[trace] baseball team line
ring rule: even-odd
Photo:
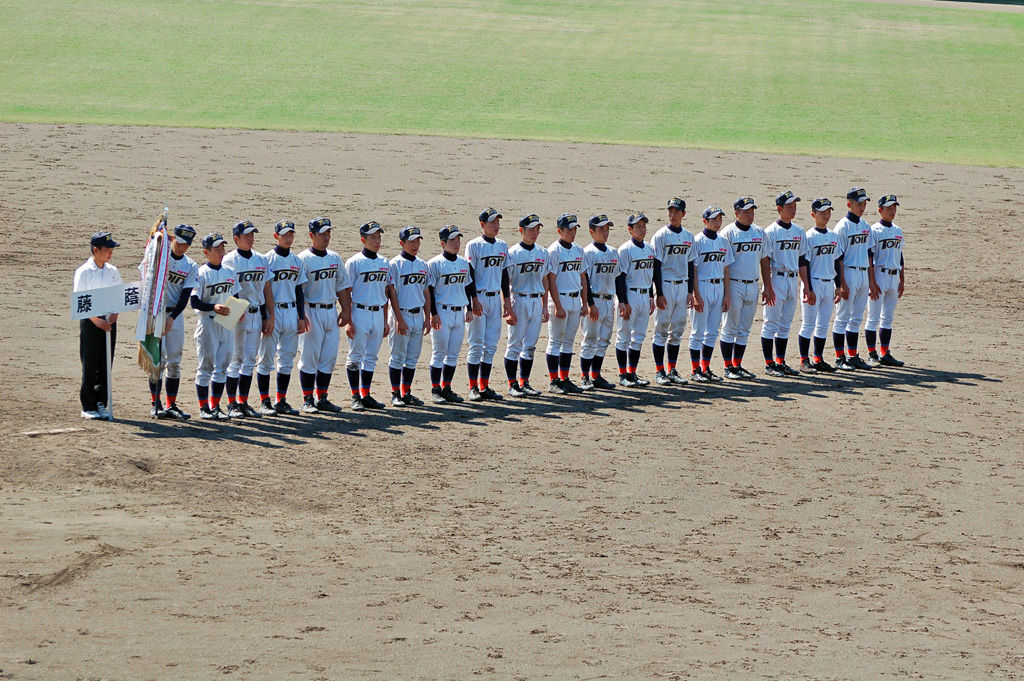
[[[299,414],[285,399],[297,354],[303,413],[341,412],[327,397],[344,327],[349,341],[346,365],[353,411],[385,408],[370,393],[381,343],[389,338],[391,403],[395,407],[423,405],[411,389],[425,334],[431,334],[431,401],[440,405],[464,401],[451,387],[468,326],[469,401],[503,400],[489,383],[503,320],[507,337],[504,365],[510,398],[540,396],[529,382],[541,325],[547,323],[549,392],[561,395],[616,388],[600,372],[614,331],[619,386],[649,386],[636,372],[652,315],[654,319],[653,352],[657,385],[722,382],[710,367],[716,341],[721,345],[725,379],[740,381],[756,379],[742,364],[757,305],[763,305],[761,340],[766,375],[777,377],[904,366],[890,351],[895,310],[905,285],[902,229],[893,222],[899,203],[892,193],[877,199],[879,220],[871,226],[864,218],[869,199],[863,187],[846,193],[847,214],[831,229],[832,202],[824,197],[811,202],[811,229],[793,223],[801,199],[789,190],[774,198],[778,217],[767,229],[754,224],[754,198],[742,197],[733,202],[735,220],[723,228],[724,210],[711,205],[702,212],[703,229],[694,235],[682,226],[687,202],[676,196],[667,202],[667,223],[646,241],[648,218],[638,211],[627,218],[628,240],[617,249],[607,246],[613,222],[603,213],[588,221],[592,242],[583,249],[577,244],[578,216],[564,213],[556,220],[558,238],[546,249],[537,244],[542,224],[536,213],[519,219],[520,241],[511,247],[498,237],[502,215],[491,207],[479,213],[481,235],[470,240],[461,256],[463,232],[453,224],[439,230],[441,252],[427,262],[418,256],[424,234],[416,226],[405,226],[398,235],[401,252],[389,260],[379,254],[384,230],[375,220],[359,226],[362,249],[343,262],[329,247],[333,224],[322,216],[308,222],[310,248],[294,253],[295,223],[285,220],[274,225],[275,246],[264,255],[253,251],[257,226],[245,219],[232,227],[235,250],[226,253],[226,240],[216,232],[201,239],[205,261],[201,266],[186,254],[197,231],[184,223],[174,228],[165,294],[167,302],[160,377],[150,383],[153,418],[184,420],[191,418],[177,404],[184,336],[183,310],[189,305],[197,312],[195,382],[201,418],[209,420]],[[102,271],[117,244],[106,231],[92,237],[93,257],[76,272],[76,291],[81,277]],[[83,417],[105,418],[98,385],[88,386],[83,353]],[[786,363],[787,343],[798,300],[802,308],[798,371]],[[214,321],[217,315],[229,315],[228,299],[236,296],[250,305],[233,331]],[[690,379],[676,369],[687,324]],[[581,328],[579,385],[571,380],[574,347]],[[858,337],[866,309],[867,362],[858,355]],[[823,357],[830,326],[837,360],[833,367]],[[83,320],[83,345],[88,324],[109,331],[110,319]],[[258,409],[248,403],[254,372],[259,394]],[[276,389],[272,399],[269,379],[276,372]],[[112,264],[105,278],[120,277]],[[220,409],[226,391],[227,411]]]

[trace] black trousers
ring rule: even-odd
[[[90,319],[82,319],[80,323],[80,356],[82,367],[82,378],[80,396],[83,411],[96,411],[98,403],[105,403],[107,399],[107,388],[106,365],[104,355],[106,342],[105,337],[105,332],[97,327]],[[111,334],[111,362],[116,342],[116,323],[113,323]]]

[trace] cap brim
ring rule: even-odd
[[[889,202],[883,203],[879,206],[881,207],[887,207],[895,205],[900,205],[898,201],[891,201],[893,202]]]
[[[210,244],[207,248],[214,248],[220,245],[225,244],[226,244],[226,242],[223,238],[221,239],[215,240],[214,242]]]
[[[558,229],[578,229],[579,227],[579,223],[577,222],[572,222],[574,223],[570,223],[567,225],[559,226]]]
[[[275,233],[282,234],[296,231],[294,227],[286,227],[275,231],[277,232]]]
[[[737,210],[744,210],[755,209],[759,207],[755,204],[752,204],[748,205],[742,205],[733,209]]]
[[[258,229],[255,227],[250,227],[252,228],[247,228],[242,230],[239,234],[236,234],[236,236],[244,235],[246,234],[258,232]]]
[[[487,222],[493,221],[496,219],[503,219],[503,215],[499,213],[498,214],[494,214],[487,217],[484,221]]]
[[[405,241],[410,241],[415,240],[422,239],[422,233],[417,233],[415,234],[408,235],[404,238],[400,238],[400,240]]]
[[[825,204],[827,205],[823,205],[816,208],[812,207],[812,210],[816,212],[821,212],[827,210],[831,210],[834,208],[832,204]]]
[[[708,220],[718,216],[724,215],[724,212],[720,211],[715,211],[710,214],[705,216],[703,219],[708,219]]]
[[[592,227],[613,226],[614,224],[612,221],[608,220],[604,221],[598,222],[591,225]]]
[[[186,239],[176,234],[173,237],[175,242],[185,244],[191,244],[193,240],[187,239]]]
[[[541,222],[537,221],[535,221],[523,226],[521,226],[521,228],[526,229],[543,226]]]

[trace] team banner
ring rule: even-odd
[[[163,334],[164,318],[164,294],[170,250],[166,227],[169,208],[165,207],[164,211],[151,228],[143,259],[139,266],[142,286],[141,297],[141,312],[138,319],[135,337],[139,342],[138,365],[155,380],[159,378],[161,362],[161,344],[160,339]]]
[[[118,284],[106,287],[70,293],[70,310],[72,320],[77,320],[140,309],[141,305],[140,290],[142,282],[136,282],[129,284]]]

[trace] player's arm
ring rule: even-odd
[[[836,291],[834,301],[836,304],[841,300],[848,298],[849,292],[845,280],[845,271],[843,257],[841,256],[834,260]]]
[[[872,249],[868,249],[868,269],[869,291],[869,297],[873,300],[877,300],[880,294],[880,289],[877,284],[874,269],[874,258]]]
[[[423,311],[424,315],[423,330],[424,333],[428,333],[431,327],[433,318],[432,310],[436,309],[433,302],[432,287],[428,286],[424,286],[424,302]]]
[[[551,301],[555,309],[555,316],[560,319],[565,318],[566,314],[564,309],[561,303],[557,285],[556,274],[552,273],[548,273],[544,278],[544,282],[546,295],[550,295]],[[546,308],[546,298],[545,300],[545,310]]]
[[[723,269],[723,290],[722,311],[723,313],[728,312],[730,305],[730,291],[731,281],[729,277],[729,266],[725,266]]]
[[[664,295],[663,288],[662,261],[656,256],[654,259],[654,287],[656,294],[656,305],[658,309],[664,310],[667,306],[667,301]]]
[[[898,298],[901,298],[904,292],[905,286],[905,262],[904,257],[901,252],[901,265],[899,275]]]
[[[408,332],[408,326],[405,321],[398,303],[397,288],[392,284],[388,284],[386,288],[386,294],[388,302],[384,305],[385,323],[385,337],[389,331],[387,322],[388,316],[388,305],[390,305],[395,316],[396,332],[401,335],[406,335]]]
[[[352,305],[351,288],[346,287],[338,291],[338,299],[341,309],[338,318],[338,325],[341,326],[349,325],[351,327],[352,320],[351,313]]]
[[[626,284],[626,272],[620,272],[615,279],[616,296],[619,300],[619,314],[625,320],[629,320],[631,313],[631,308],[628,301],[628,290]]]
[[[304,289],[302,284],[295,285],[295,294],[296,308],[298,317],[297,324],[297,333],[300,334],[306,333],[309,329],[309,323],[305,313]]]
[[[773,306],[776,298],[771,279],[770,258],[766,256],[760,259],[760,265],[761,277],[764,285],[763,296],[764,305]]]
[[[816,296],[813,290],[809,273],[809,262],[805,256],[800,256],[799,261],[799,276],[804,288],[803,302],[813,306],[816,302]]]
[[[267,280],[264,285],[264,293],[265,301],[260,307],[260,311],[262,322],[262,334],[265,335],[272,333],[274,326],[274,298],[270,280]]]
[[[500,286],[503,305],[503,317],[507,318],[513,315],[510,296],[510,282],[507,268],[502,268],[501,277],[501,282]]]
[[[691,260],[688,264],[688,304],[697,312],[702,312],[704,307],[703,300],[699,290],[699,283],[696,276],[696,266],[695,261]]]
[[[431,314],[431,328],[437,330],[441,328],[441,321],[436,302],[436,291],[434,286],[430,285],[428,288],[427,302],[428,301]]]
[[[469,282],[465,288],[467,299],[470,303],[467,312],[466,322],[472,321],[472,316],[482,316],[482,305],[479,300],[475,283],[475,269],[471,264],[469,267]]]
[[[581,271],[580,277],[581,287],[580,295],[581,299],[581,308],[580,317],[581,319],[588,316],[590,304],[589,299],[589,283],[586,273]]]

